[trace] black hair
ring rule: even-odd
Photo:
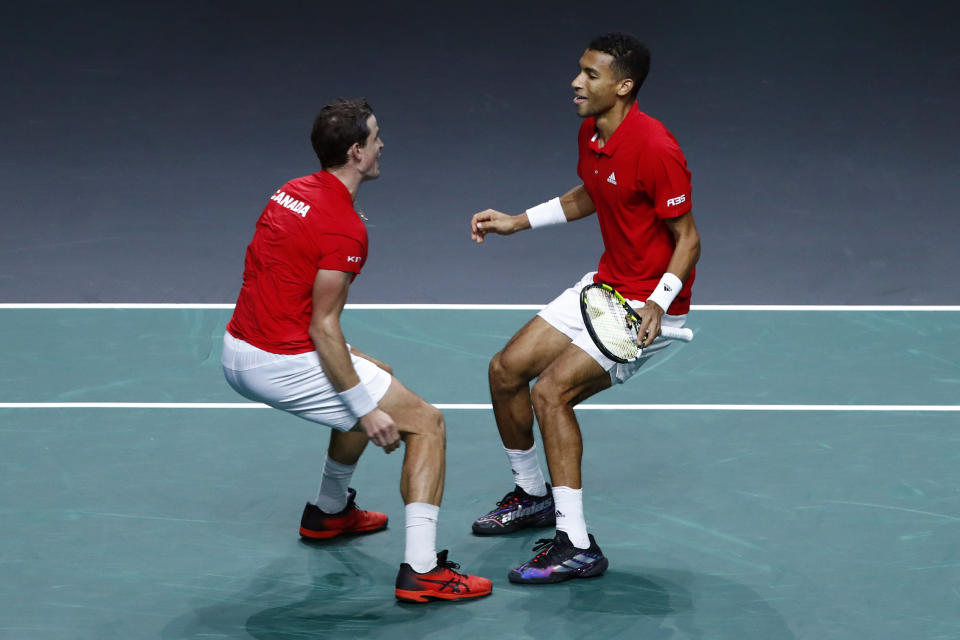
[[[651,56],[649,48],[642,42],[630,34],[614,32],[598,36],[591,41],[587,48],[611,55],[614,59],[611,65],[612,70],[621,78],[631,78],[635,83],[630,97],[635,97],[646,78],[649,72]]]
[[[356,99],[338,99],[323,107],[314,122],[311,137],[312,146],[323,168],[334,168],[347,164],[347,152],[354,143],[364,146],[370,133],[367,121],[373,113],[371,106],[362,98]]]

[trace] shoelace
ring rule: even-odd
[[[456,572],[460,567],[458,563],[447,560],[448,550],[443,550],[437,554],[438,567],[452,570]]]
[[[551,538],[547,539],[538,539],[532,551],[539,552],[530,562],[531,564],[535,563],[544,557],[548,556],[554,547],[556,540],[555,538]]]
[[[360,507],[357,503],[355,499],[349,500],[345,511],[350,511],[351,507],[355,509],[361,513],[368,513]]]
[[[502,507],[506,505],[514,503],[519,501],[519,496],[514,492],[512,492],[507,494],[504,498],[497,502],[497,508]]]

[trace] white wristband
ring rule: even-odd
[[[663,275],[653,293],[648,297],[647,301],[653,301],[666,312],[684,285],[681,280],[674,274],[668,272]]]
[[[552,225],[566,223],[567,219],[564,213],[559,196],[527,210],[526,212],[531,228],[535,228]]]
[[[353,387],[338,393],[339,398],[347,407],[354,417],[358,419],[368,414],[377,408],[377,404],[370,395],[362,383],[362,382]]]

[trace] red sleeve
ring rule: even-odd
[[[320,251],[320,257],[316,265],[317,269],[324,269],[360,274],[365,258],[362,244],[358,240],[348,236],[337,234],[321,234],[318,239]]]
[[[654,151],[652,160],[640,164],[638,178],[653,201],[657,216],[662,219],[678,217],[690,211],[692,207],[691,196],[691,175],[681,150],[676,145],[669,145]]]

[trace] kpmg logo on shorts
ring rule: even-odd
[[[283,191],[279,190],[269,199],[294,212],[305,218],[311,206],[304,203],[304,202],[296,199],[286,194]]]
[[[685,202],[686,198],[685,194],[674,198],[668,199],[666,203],[668,207],[671,206],[676,206],[681,204]]]

